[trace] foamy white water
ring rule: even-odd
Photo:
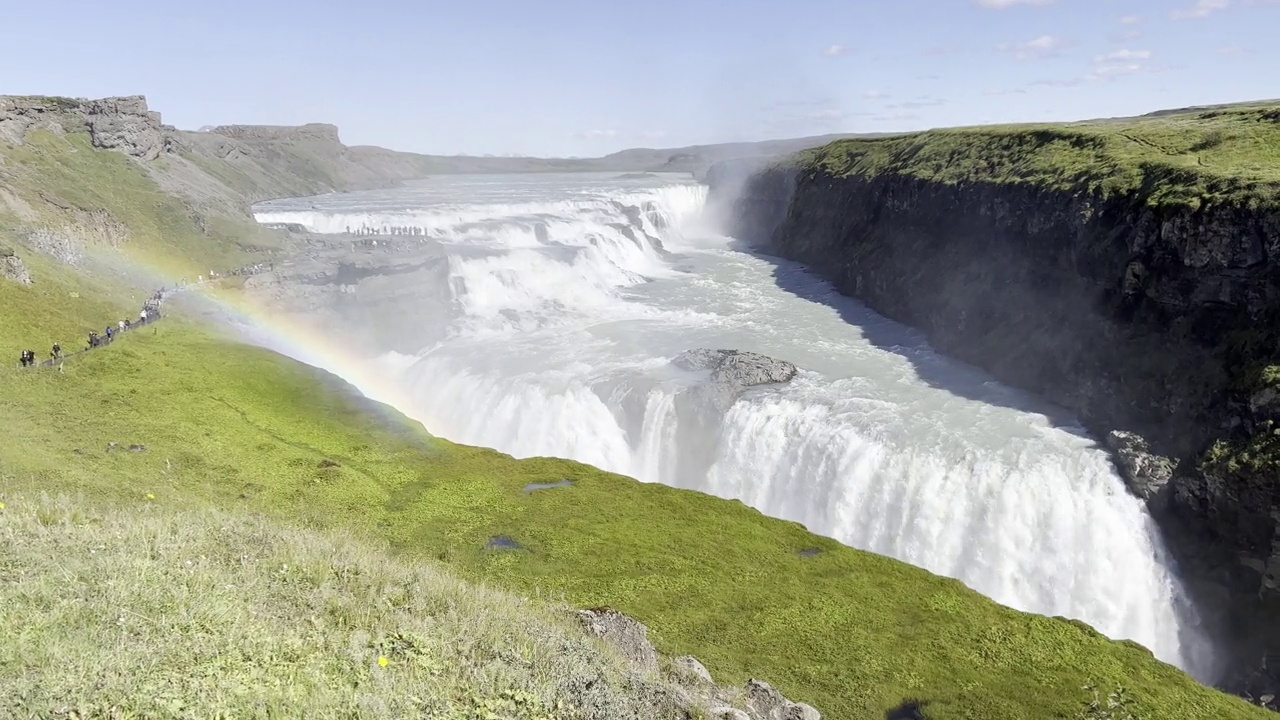
[[[379,359],[407,390],[396,405],[440,436],[521,456],[565,456],[638,478],[742,500],[770,515],[801,522],[816,532],[953,577],[1009,607],[1084,620],[1111,637],[1135,639],[1166,660],[1210,680],[1213,666],[1145,507],[1126,492],[1105,454],[1077,428],[1056,426],[1045,415],[1050,409],[930,350],[917,333],[878,316],[795,266],[740,252],[701,218],[705,189],[679,177],[634,178],[595,174],[439,178],[395,190],[271,202],[258,208],[259,221],[297,223],[319,232],[395,233],[445,245],[453,312],[420,321],[443,326],[446,339],[412,357],[386,353]],[[690,390],[706,378],[671,368],[670,358],[696,347],[747,349],[794,362],[803,372],[789,385],[752,389],[724,413],[699,403]]]

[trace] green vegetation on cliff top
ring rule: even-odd
[[[1059,190],[1098,192],[1104,196],[1134,194],[1154,205],[1197,205],[1216,201],[1275,204],[1280,192],[1280,104],[1224,106],[1133,118],[1065,124],[990,126],[934,130],[891,137],[841,140],[800,154],[790,161],[837,176],[905,175],[946,183],[979,182],[1032,184]]]
[[[1265,711],[1200,685],[1132,643],[1110,641],[1079,623],[1025,614],[995,604],[956,581],[814,536],[796,524],[770,519],[740,503],[628,479],[558,458],[517,460],[493,451],[449,444],[327,374],[270,352],[229,342],[178,316],[66,364],[64,371],[20,371],[7,360],[0,369],[0,502],[6,503],[3,531],[93,552],[72,540],[37,536],[44,524],[29,521],[53,513],[36,499],[41,493],[71,494],[89,526],[117,517],[141,536],[165,538],[149,512],[260,512],[282,524],[344,532],[388,542],[408,559],[447,566],[464,578],[579,606],[611,605],[645,622],[663,652],[696,655],[727,685],[757,676],[823,711],[826,718],[877,718],[909,697],[927,700],[930,720],[1072,718],[1086,697],[1081,686],[1127,687],[1143,717],[1264,718]],[[129,254],[155,250],[185,268],[234,257],[238,248],[200,246],[195,220],[171,213],[165,196],[112,154],[90,149],[75,135],[16,150],[44,170],[22,177],[51,177],[53,191],[77,208],[69,211],[31,197],[32,185],[9,184],[36,215],[16,219],[13,203],[0,206],[0,229],[58,224],[91,209],[107,210],[131,229]],[[131,306],[131,287],[119,279],[86,293],[102,276],[89,277],[29,252],[15,231],[15,248],[30,261],[37,284],[25,287],[0,280],[0,324],[34,337],[104,323],[101,311]],[[22,623],[12,602],[0,602],[0,627],[21,627],[18,645],[0,645],[0,677],[20,682],[60,654],[77,652],[71,623]],[[200,572],[187,579],[170,569],[165,577],[177,587],[156,590],[155,608],[189,620],[164,637],[179,651],[198,651],[228,627],[202,617]],[[61,581],[69,599],[95,588],[92,564],[73,563],[60,580],[42,576],[53,568],[0,549],[0,595]],[[168,675],[153,667],[138,683],[169,684],[203,716],[208,677]],[[94,168],[99,162],[116,181],[111,188],[58,186],[59,167]],[[58,686],[73,694],[94,687],[110,667],[81,665]],[[148,632],[112,636],[125,654],[144,652],[159,636]],[[285,604],[269,633],[285,633],[293,621],[303,633],[308,619]],[[516,540],[524,550],[486,551],[487,540],[500,534]],[[573,479],[573,486],[526,494],[526,483]],[[312,654],[317,684],[337,667]],[[237,671],[258,672],[256,656],[235,660]],[[107,451],[109,443],[145,445],[143,452]],[[70,529],[89,540],[98,529]],[[806,548],[822,549],[812,558],[796,554]],[[19,586],[15,568],[31,568]]]

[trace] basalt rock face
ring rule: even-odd
[[[149,110],[145,98],[141,96],[116,97],[94,100],[36,96],[0,96],[0,138],[20,145],[30,129],[46,129],[58,133],[88,130],[94,147],[120,151],[143,160],[153,160],[163,152],[165,145],[165,132],[160,113]]]
[[[923,330],[936,348],[1068,408],[1100,438],[1122,429],[1107,441],[1131,489],[1151,505],[1191,573],[1212,625],[1229,646],[1232,679],[1250,675],[1266,655],[1280,650],[1280,479],[1255,446],[1278,431],[1280,384],[1262,387],[1247,378],[1255,364],[1275,363],[1280,327],[1280,211],[1204,203],[1199,206],[1151,206],[1143,196],[1072,193],[1029,184],[969,182],[946,184],[901,174],[837,176],[819,168],[788,163],[757,172],[731,197],[713,183],[710,205],[726,211],[729,233],[767,253],[801,262],[879,313]],[[1273,673],[1266,682],[1280,687],[1280,677]]]

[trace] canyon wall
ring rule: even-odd
[[[1126,136],[1107,129],[1065,138],[1075,147],[1087,146],[1090,161],[1047,174],[1042,164],[1061,155],[1062,134],[1012,138],[1009,132],[925,134],[916,138],[839,144],[749,173],[728,164],[711,171],[712,203],[728,221],[728,232],[765,253],[800,262],[883,315],[924,330],[935,348],[1061,405],[1115,452],[1118,467],[1134,492],[1148,501],[1188,576],[1204,614],[1229,655],[1228,688],[1243,693],[1275,692],[1280,655],[1262,672],[1267,654],[1280,652],[1280,424],[1280,360],[1280,192],[1266,178],[1201,176],[1142,162],[1114,172],[1129,178],[1120,186],[1106,172],[1125,160]],[[1264,109],[1244,121],[1272,122]],[[1201,118],[1207,135],[1221,119]],[[1132,136],[1151,129],[1139,123]]]

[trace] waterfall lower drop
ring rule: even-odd
[[[1146,509],[1125,491],[1106,455],[1076,429],[1053,426],[1031,399],[997,386],[979,373],[935,355],[908,330],[887,322],[792,267],[733,250],[730,241],[698,226],[706,189],[683,180],[637,183],[600,175],[453,179],[396,190],[271,203],[257,214],[261,222],[301,224],[316,232],[342,232],[347,228],[407,228],[406,234],[442,245],[447,254],[452,310],[447,317],[422,317],[443,327],[445,340],[392,364],[406,390],[399,408],[449,440],[495,448],[519,457],[546,455],[567,457],[638,478],[741,500],[773,516],[801,522],[815,532],[952,577],[1012,608],[1082,619],[1111,637],[1135,639],[1163,659],[1211,681],[1211,662]],[[693,347],[737,347],[796,362],[803,372],[787,385],[751,389],[726,410],[702,404],[694,390],[707,378],[672,368],[670,358]],[[916,370],[923,362],[931,369],[927,383]],[[900,339],[888,343],[871,337],[886,332]],[[809,283],[813,292],[795,293],[796,283]]]

